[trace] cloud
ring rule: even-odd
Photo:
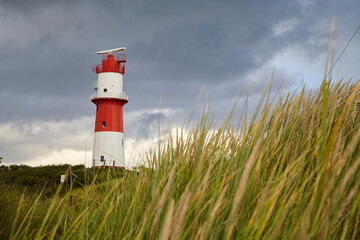
[[[91,132],[93,120],[84,116],[83,118],[75,119],[71,121],[61,121],[57,122],[49,121],[35,121],[30,123],[22,122],[13,122],[0,125],[0,153],[4,158],[3,163],[10,164],[18,164],[24,162],[29,162],[35,159],[42,158],[42,159],[55,153],[60,152],[64,149],[75,151],[83,151],[91,138]],[[50,156],[48,159],[49,163],[53,162]]]
[[[299,19],[295,18],[291,18],[277,23],[272,27],[272,29],[274,36],[277,36],[282,35],[289,32],[294,30],[299,23]]]
[[[317,0],[298,0],[298,3],[304,8],[310,7],[314,5],[316,1]]]
[[[124,115],[125,124],[124,128],[126,138],[140,139],[149,139],[158,136],[159,126],[160,128],[160,133],[161,135],[165,133],[169,130],[170,126],[173,127],[179,125],[178,116],[182,114],[180,110],[166,108],[164,109],[159,109],[148,109],[130,112],[125,112]]]
[[[32,166],[47,165],[51,165],[68,164],[75,165],[84,164],[89,167],[91,166],[91,157],[92,151],[78,151],[71,149],[63,149],[59,151],[52,151],[45,155],[34,155],[34,158],[21,162],[21,164]]]
[[[50,120],[46,121],[16,122],[11,122],[0,124],[0,156],[4,157],[3,164],[16,164],[25,163],[31,165],[61,163],[60,162],[82,164],[86,161],[91,161],[91,156],[93,141],[93,133],[95,118],[95,111],[94,116],[88,117],[81,117],[68,120],[62,120],[56,121]],[[125,133],[126,161],[130,166],[132,161],[136,161],[132,157],[138,148],[133,150],[128,147],[137,145],[142,150],[147,150],[147,142],[158,137],[158,129],[159,109],[151,109],[132,112],[125,112]],[[160,116],[161,130],[160,135],[167,134],[169,130],[177,125],[172,119],[176,116],[177,111],[173,109],[161,109]]]

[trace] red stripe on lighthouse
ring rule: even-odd
[[[95,98],[91,101],[96,104],[97,108],[96,113],[95,128],[95,132],[107,131],[120,132],[124,133],[123,124],[123,112],[122,107],[128,102],[126,99],[108,98]]]

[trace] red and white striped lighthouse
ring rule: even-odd
[[[102,63],[93,67],[93,71],[97,73],[98,79],[93,90],[97,91],[91,96],[91,100],[96,106],[96,115],[93,154],[93,163],[97,167],[110,166],[125,168],[124,143],[123,110],[123,106],[128,102],[128,97],[123,91],[123,77],[125,70],[126,54],[118,54],[119,51],[125,50],[125,47],[96,52],[97,54],[102,55]]]

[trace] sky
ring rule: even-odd
[[[202,98],[195,114],[199,114],[205,101],[210,101],[210,109],[220,121],[232,107],[244,86],[249,90],[249,108],[253,109],[274,71],[273,89],[281,87],[281,92],[293,92],[300,84],[306,84],[308,89],[317,89],[323,79],[332,18],[335,18],[336,59],[360,23],[360,0],[278,0],[274,1],[226,0],[189,1],[151,0],[90,1],[80,0],[49,1],[45,0],[0,0],[0,155],[3,159],[2,164],[26,164],[32,166],[63,163],[80,164],[88,163],[91,159],[95,114],[95,105],[89,101],[97,76],[92,71],[92,66],[99,64],[101,60],[96,51],[126,46],[127,59],[123,90],[129,95],[129,102],[124,108],[125,152],[128,168],[138,162],[142,152],[152,147],[157,138],[160,105],[160,127],[163,134],[181,125],[188,119],[200,93]],[[336,82],[342,77],[358,80],[360,76],[360,32],[350,44],[333,71],[333,78]],[[239,110],[243,105],[246,95],[240,98]]]

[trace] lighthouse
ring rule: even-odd
[[[97,73],[98,78],[94,86],[95,93],[90,98],[91,100],[96,106],[95,130],[94,137],[93,154],[92,159],[94,167],[101,167],[105,166],[121,168],[125,168],[124,141],[123,111],[123,107],[128,101],[128,97],[123,91],[123,77],[125,70],[126,55],[118,52],[125,50],[125,47],[96,52],[97,54],[102,56],[102,63],[93,67],[93,71]]]

